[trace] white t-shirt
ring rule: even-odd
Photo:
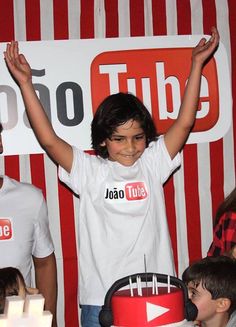
[[[54,249],[49,229],[49,225],[46,204],[42,193],[42,191],[30,184],[22,183],[3,175],[3,184],[0,190],[0,267],[14,266],[18,268],[24,276],[27,286],[31,286],[31,277],[32,255],[38,258],[43,258],[48,256],[53,253]]]
[[[231,314],[230,319],[227,324],[226,327],[235,327],[236,325],[236,311],[235,311]]]
[[[88,154],[75,148],[72,169],[70,175],[60,166],[59,171],[59,177],[76,193],[80,195],[79,208],[79,280],[80,304],[97,305],[103,304],[106,292],[115,281],[127,275],[144,271],[144,254],[146,258],[148,272],[175,274],[172,252],[166,216],[164,197],[162,185],[170,175],[180,164],[180,158],[179,154],[172,161],[165,146],[162,136],[158,141],[152,142],[133,166],[127,167],[115,162]]]

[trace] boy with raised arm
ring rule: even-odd
[[[34,90],[32,82],[31,68],[23,55],[19,54],[17,41],[7,45],[5,56],[6,62],[10,71],[19,84],[31,125],[41,145],[49,155],[59,166],[59,176],[72,190],[80,196],[79,211],[79,228],[80,302],[82,310],[82,326],[99,326],[98,319],[99,311],[107,291],[114,281],[124,276],[143,270],[143,255],[145,254],[150,271],[165,273],[173,275],[175,271],[164,203],[163,184],[180,164],[179,152],[184,145],[194,123],[198,106],[201,76],[204,63],[212,56],[218,45],[219,35],[217,29],[213,28],[211,37],[207,42],[204,37],[192,51],[192,66],[178,117],[163,137],[158,137],[152,118],[147,109],[139,99],[132,94],[124,93],[113,94],[106,98],[99,106],[92,122],[92,144],[97,156],[92,156],[72,146],[57,136],[52,127]]]

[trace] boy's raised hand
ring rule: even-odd
[[[7,44],[6,50],[4,53],[5,60],[7,64],[8,68],[10,72],[19,84],[21,85],[28,82],[29,81],[31,81],[32,77],[30,65],[28,63],[23,54],[19,54],[18,42],[16,41],[12,41],[12,42]]]
[[[207,42],[205,38],[202,38],[197,45],[193,50],[192,55],[192,61],[200,64],[203,65],[208,58],[213,54],[217,47],[219,43],[219,34],[217,29],[215,28],[217,27],[212,27],[212,33],[210,38]]]

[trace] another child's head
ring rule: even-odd
[[[133,136],[134,141],[142,140],[145,150],[149,143],[157,138],[157,134],[155,126],[151,116],[149,112],[142,102],[134,95],[127,93],[118,93],[107,97],[99,106],[96,112],[91,126],[92,130],[92,145],[97,155],[101,156],[103,158],[110,158],[109,147],[107,145],[107,141],[117,141],[121,143],[127,139],[125,135],[120,135],[120,131],[118,129],[123,126],[125,130],[133,128],[133,132],[127,136],[129,137]],[[118,132],[118,136],[125,137],[126,139],[117,138],[113,139],[113,137]],[[131,124],[135,122],[135,125]]]
[[[189,291],[189,296],[192,301],[198,308],[198,313],[197,320],[205,323],[204,326],[208,326],[208,322],[213,322],[215,321],[224,315],[226,320],[228,320],[230,315],[236,308],[236,261],[228,257],[222,256],[217,257],[207,257],[189,266],[184,272],[182,277],[184,282],[187,284]]]
[[[4,309],[5,302],[5,298],[8,296],[18,295],[24,298],[25,298],[26,292],[26,287],[24,279],[20,271],[16,268],[11,267],[7,267],[5,268],[1,268],[0,271],[0,313],[3,313]]]

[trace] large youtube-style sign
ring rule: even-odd
[[[67,142],[85,150],[91,150],[91,122],[98,105],[108,95],[122,91],[128,91],[138,96],[144,103],[152,115],[159,134],[165,133],[177,117],[190,69],[192,51],[203,35],[138,37],[97,39],[19,42],[20,51],[25,55],[32,68],[33,84],[56,133]],[[211,142],[223,137],[229,129],[232,122],[232,104],[231,81],[228,58],[224,45],[221,42],[212,59],[208,62],[203,71],[199,103],[199,108],[195,125],[188,139],[187,143]],[[34,135],[26,116],[25,107],[19,87],[12,78],[8,71],[3,56],[0,62],[1,77],[0,94],[0,113],[4,131],[2,135],[4,144],[4,155],[40,153],[44,152]],[[3,54],[7,44],[1,43],[0,48]]]

